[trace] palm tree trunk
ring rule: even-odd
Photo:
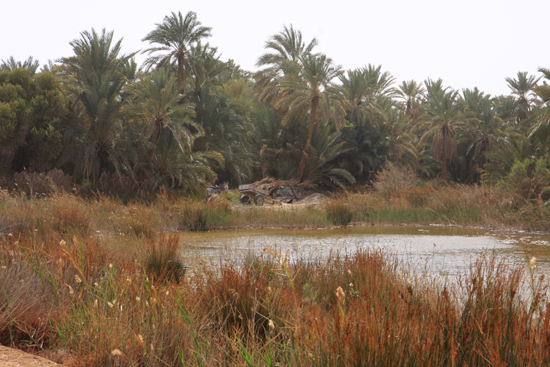
[[[319,104],[319,97],[317,96],[312,99],[311,106],[311,111],[310,120],[308,128],[308,135],[300,159],[298,167],[299,173],[299,179],[301,180],[305,169],[307,152],[311,144],[315,123],[316,114]]]
[[[185,55],[184,52],[180,52],[182,53],[178,53],[177,57],[178,65],[178,83],[177,81],[178,86],[181,86],[186,77],[185,73],[184,68]]]
[[[447,182],[448,178],[447,173],[447,162],[446,155],[444,152],[442,159],[442,166],[441,177],[443,181]]]

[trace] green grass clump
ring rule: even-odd
[[[328,202],[325,206],[325,211],[328,218],[334,225],[343,226],[347,226],[352,220],[353,214],[348,205],[345,199],[335,199]]]

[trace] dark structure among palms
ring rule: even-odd
[[[184,18],[181,12],[176,13],[172,12],[170,16],[166,16],[161,24],[156,24],[156,29],[152,31],[142,40],[156,45],[144,51],[150,55],[155,54],[147,59],[146,63],[149,67],[156,66],[161,66],[165,67],[172,66],[177,66],[177,78],[179,87],[186,80],[191,68],[190,52],[191,48],[203,39],[211,36],[211,28],[202,26],[200,22],[196,19],[196,14],[190,10]]]

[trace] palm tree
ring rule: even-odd
[[[256,83],[255,88],[257,94],[257,98],[267,104],[274,104],[277,100],[281,98],[279,85],[282,79],[290,74],[297,74],[301,69],[301,59],[307,55],[312,54],[313,49],[318,43],[315,38],[306,45],[303,39],[301,31],[294,29],[291,24],[290,28],[285,26],[282,32],[273,36],[266,43],[265,48],[273,51],[260,56],[256,66],[268,66],[255,74]]]
[[[516,111],[516,123],[519,123],[528,118],[536,98],[534,91],[540,78],[536,78],[535,76],[528,76],[528,72],[517,72],[518,79],[506,78],[506,81],[513,94],[517,97],[515,109]]]
[[[347,75],[340,76],[340,80],[342,84],[342,106],[345,111],[347,120],[355,124],[363,125],[369,119],[375,118],[376,114],[380,117],[383,113],[378,107],[376,103],[377,97],[381,95],[390,95],[389,87],[394,79],[388,72],[381,73],[381,66],[375,67],[370,64],[364,68],[347,71]]]
[[[156,148],[153,155],[142,149],[137,149],[138,155],[134,163],[134,170],[141,179],[148,183],[150,188],[154,190],[162,186],[167,186],[173,188],[178,188],[184,191],[191,189],[197,190],[208,185],[216,180],[216,175],[211,168],[210,162],[214,160],[220,162],[223,160],[219,154],[215,152],[192,152],[190,151],[182,152],[180,144],[170,128],[166,127],[162,127],[160,133],[160,139],[155,143]]]
[[[441,172],[441,176],[444,181],[447,181],[447,162],[455,157],[457,150],[456,127],[465,120],[460,112],[460,106],[458,103],[458,92],[442,87],[442,79],[435,81],[429,80],[426,82],[427,94],[424,106],[424,113],[420,120],[422,123],[422,127],[426,129],[421,140],[431,139],[432,149],[435,160],[440,161],[442,165]]]
[[[281,81],[281,93],[282,97],[278,102],[276,107],[282,106],[287,111],[283,119],[283,124],[287,123],[296,115],[305,110],[309,110],[309,121],[307,138],[303,148],[300,160],[298,165],[299,179],[303,175],[309,148],[319,111],[324,109],[327,113],[334,114],[330,109],[332,99],[337,98],[338,90],[331,82],[334,78],[341,76],[341,70],[340,66],[334,66],[332,59],[328,58],[324,55],[307,55],[301,58],[302,69],[296,74],[290,74]],[[337,128],[340,121],[336,120]],[[336,104],[331,106],[338,108]]]
[[[403,81],[396,91],[397,95],[404,100],[404,111],[405,115],[413,117],[413,124],[415,124],[418,119],[420,115],[420,109],[418,101],[418,98],[422,96],[426,91],[422,84],[418,84],[416,81],[413,80],[409,81]]]
[[[15,60],[12,55],[7,61],[1,60],[3,64],[0,64],[0,71],[12,71],[17,68],[27,69],[29,72],[29,76],[34,76],[40,65],[38,60],[34,60],[32,56],[23,62]]]
[[[378,129],[387,142],[390,152],[390,157],[391,161],[400,165],[406,165],[414,169],[418,169],[418,148],[416,142],[416,137],[410,122],[410,117],[404,114],[402,110],[393,104],[387,103],[382,109],[383,113],[382,118],[377,124]]]
[[[181,12],[176,13],[172,12],[170,16],[166,16],[161,24],[156,24],[156,29],[147,34],[142,40],[157,45],[149,48],[143,52],[149,55],[161,52],[161,54],[150,56],[146,61],[146,65],[151,67],[156,65],[166,67],[170,65],[176,65],[178,86],[181,86],[188,76],[190,67],[190,48],[202,40],[211,36],[211,28],[202,26],[194,12],[190,11],[184,18]]]
[[[534,119],[535,123],[531,128],[529,132],[530,137],[537,133],[538,131],[542,129],[544,125],[550,125],[550,87],[545,81],[543,85],[535,87],[534,90],[535,92],[542,101],[542,108],[538,112]],[[545,79],[550,81],[550,69],[543,68],[539,68],[539,71],[543,73]],[[550,141],[550,136],[545,140]]]
[[[289,28],[285,25],[283,31],[278,34],[271,37],[269,41],[266,42],[265,48],[273,50],[273,53],[266,53],[260,57],[256,65],[260,67],[268,65],[273,69],[284,70],[284,64],[288,62],[299,62],[300,58],[307,54],[311,54],[314,47],[318,45],[318,42],[314,37],[307,46],[304,42],[301,31],[294,29],[292,25]]]
[[[464,114],[471,123],[466,125],[465,124],[458,139],[466,146],[466,156],[470,161],[471,168],[474,170],[473,174],[475,181],[479,181],[481,169],[488,163],[487,153],[494,151],[497,147],[497,141],[505,137],[503,130],[505,126],[503,120],[497,115],[495,107],[490,95],[486,95],[476,88],[473,90],[467,89],[463,90],[462,95],[461,102],[464,106]]]
[[[129,103],[123,110],[136,124],[142,127],[141,134],[151,144],[148,150],[150,157],[154,155],[156,144],[160,141],[162,128],[167,128],[172,132],[172,136],[182,153],[190,152],[194,139],[202,134],[203,130],[191,120],[194,115],[193,106],[188,103],[184,103],[176,85],[175,77],[168,74],[167,69],[160,68],[128,87]]]
[[[204,130],[204,134],[195,140],[193,147],[193,152],[202,152],[213,151],[218,153],[224,158],[215,169],[220,179],[237,183],[251,179],[253,158],[249,148],[249,140],[247,134],[251,129],[246,119],[236,113],[228,97],[213,92],[206,86],[199,91],[199,93],[190,95],[190,100],[194,103],[196,114],[195,120],[197,125]]]
[[[115,153],[116,141],[122,128],[120,110],[123,103],[120,92],[127,81],[129,61],[135,54],[121,55],[121,40],[113,44],[113,32],[106,32],[104,28],[100,35],[93,28],[91,32],[85,31],[81,33],[81,39],[73,40],[70,44],[73,48],[74,56],[58,60],[64,65],[63,77],[62,81],[75,100],[75,107],[79,113],[80,120],[79,124],[73,127],[72,136],[74,142],[66,153],[71,159],[73,155],[78,155],[77,171],[81,171],[84,178],[91,179],[95,182],[105,170],[108,163],[113,164],[118,173],[118,164]]]

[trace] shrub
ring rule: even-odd
[[[537,159],[528,158],[523,161],[516,161],[512,167],[511,171],[505,179],[498,184],[499,189],[510,192],[528,200],[536,200],[548,195],[547,190],[550,186],[550,153]]]
[[[397,191],[408,189],[415,187],[417,183],[417,178],[415,173],[411,168],[398,166],[390,162],[385,170],[382,171],[377,175],[374,187],[377,191],[386,196],[390,196]]]
[[[28,195],[50,194],[53,193],[70,192],[73,186],[71,177],[64,174],[62,170],[55,169],[45,173],[35,173],[37,172],[30,173],[26,171],[14,174],[12,181],[8,183],[8,186],[14,189],[16,188]]]

